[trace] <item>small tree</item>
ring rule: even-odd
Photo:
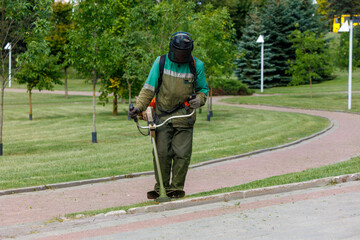
[[[77,5],[75,7],[73,17],[74,25],[74,29],[69,36],[70,41],[69,48],[69,52],[71,60],[76,69],[86,78],[91,79],[93,87],[93,121],[92,142],[97,143],[96,123],[95,119],[96,113],[96,97],[95,97],[97,81],[99,78],[103,79],[112,74],[122,59],[123,55],[119,43],[119,39],[115,37],[112,30],[114,26],[115,17],[114,8],[112,8],[112,0],[79,0]]]
[[[289,83],[292,85],[298,85],[305,84],[309,82],[310,86],[310,97],[312,97],[312,85],[313,79],[321,80],[321,76],[324,70],[328,76],[332,71],[332,67],[328,63],[329,54],[326,48],[326,45],[322,35],[318,36],[314,33],[309,31],[302,33],[298,30],[295,30],[289,38],[292,43],[295,50],[296,57],[295,61],[290,62],[291,67],[289,71],[292,75],[292,81]]]
[[[349,34],[350,33],[346,32],[345,33],[341,33],[337,48],[336,49],[336,57],[335,62],[337,67],[342,70],[348,70],[349,66]],[[352,62],[353,66],[352,66],[354,71],[356,68],[360,63],[360,45],[359,41],[360,39],[355,37],[353,40],[353,60]],[[355,34],[356,32],[355,36],[360,35],[360,30],[356,28],[354,30]]]
[[[68,98],[67,70],[69,66],[69,62],[65,50],[67,45],[69,41],[68,35],[70,30],[74,27],[71,22],[72,7],[72,3],[67,3],[60,1],[52,3],[53,14],[50,19],[50,23],[52,28],[49,35],[45,38],[49,43],[50,48],[53,55],[59,55],[59,60],[58,62],[62,67],[64,71],[64,79],[65,97]]]
[[[60,80],[60,67],[61,66],[57,65],[58,58],[50,54],[50,49],[47,45],[45,41],[39,42],[32,41],[32,42],[28,44],[28,50],[18,58],[18,64],[22,66],[21,70],[16,74],[17,82],[21,84],[26,84],[29,97],[29,119],[32,120],[32,91],[35,87],[40,91],[44,89],[49,90],[53,90],[54,84],[63,84]]]
[[[226,8],[222,8],[214,9],[212,5],[208,4],[203,12],[198,13],[191,24],[190,28],[195,40],[194,55],[199,57],[204,63],[205,71],[210,89],[210,99],[208,109],[208,116],[212,116],[212,89],[214,80],[225,75],[230,76],[233,72],[236,46],[234,42],[235,34],[235,30],[233,27],[232,21]]]

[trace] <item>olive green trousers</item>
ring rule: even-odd
[[[193,131],[192,127],[187,128],[173,127],[171,123],[156,129],[156,138],[155,138],[160,166],[163,180],[164,186],[166,190],[183,190],[186,177],[188,169],[190,162],[192,151]],[[154,164],[156,183],[154,187],[155,191],[159,191],[159,180],[154,158]],[[171,176],[171,182],[169,181]]]

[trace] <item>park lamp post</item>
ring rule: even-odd
[[[5,50],[9,50],[9,86],[11,89],[11,44],[9,41],[9,44],[8,42],[4,48]]]
[[[350,27],[347,20],[345,22],[338,31],[339,32],[350,32],[349,37],[349,65],[348,84],[348,107],[349,111],[351,109],[352,93],[352,65],[353,39],[353,21],[354,20],[350,19]]]
[[[264,76],[264,36],[262,35],[260,35],[257,40],[256,42],[259,43],[261,43],[261,93],[263,92]]]

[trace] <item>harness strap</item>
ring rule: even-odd
[[[162,82],[163,78],[164,68],[167,54],[163,55],[161,55],[159,59],[159,71],[158,86],[156,90],[156,94],[155,98],[156,102],[155,104],[156,108],[157,109],[161,112],[163,112],[159,115],[155,114],[155,123],[158,124],[161,117],[172,114],[173,113],[181,109],[186,108],[186,112],[189,113],[190,111],[187,106],[186,107],[184,103],[179,104],[173,108],[169,110],[165,110],[160,107],[158,103],[158,95]],[[193,84],[193,92],[195,93],[196,84],[197,76],[195,60],[193,56],[191,54],[191,58],[189,64],[190,71],[193,75],[194,79]],[[190,120],[189,118],[189,122],[190,124]]]

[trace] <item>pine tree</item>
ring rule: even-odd
[[[257,43],[256,41],[260,34],[262,34],[260,20],[257,16],[259,12],[255,12],[248,17],[247,20],[248,25],[244,30],[241,40],[238,46],[238,50],[240,54],[240,58],[236,60],[237,69],[236,67],[235,73],[239,80],[246,84],[251,88],[260,88],[260,83],[261,79],[260,74],[261,74],[260,69],[261,65],[260,61],[261,55],[261,44]],[[270,88],[274,86],[273,81],[274,77],[274,73],[276,70],[274,64],[271,63],[271,59],[274,57],[270,51],[270,45],[268,35],[263,33],[264,37],[264,88]]]
[[[307,30],[319,34],[323,31],[324,26],[321,22],[320,16],[317,15],[316,10],[316,6],[312,4],[312,0],[269,0],[267,6],[263,9],[263,13],[261,19],[263,26],[263,31],[267,32],[269,40],[271,44],[271,54],[274,55],[272,62],[275,66],[276,70],[274,79],[273,80],[274,86],[287,86],[291,80],[291,76],[287,75],[289,68],[288,62],[295,59],[295,49],[291,48],[292,45],[288,38],[293,31],[297,29],[303,32]]]
[[[264,9],[264,13],[261,15],[261,19],[263,26],[263,31],[267,32],[268,42],[271,44],[270,49],[271,54],[273,55],[272,62],[275,66],[275,76],[272,81],[274,86],[286,86],[290,82],[291,78],[284,73],[288,70],[287,62],[289,59],[289,53],[291,53],[291,44],[287,38],[287,37],[291,32],[291,20],[288,16],[288,10],[285,4],[284,0],[281,1],[277,0],[269,0],[267,5]]]

